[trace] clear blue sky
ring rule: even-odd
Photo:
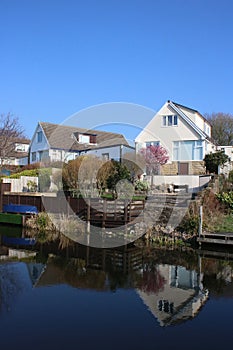
[[[1,0],[0,5],[0,113],[10,112],[19,117],[19,121],[25,129],[27,136],[31,137],[38,121],[60,123],[74,113],[97,104],[112,102],[127,102],[144,106],[156,111],[169,99],[197,109],[202,113],[221,112],[233,113],[233,0],[62,0]],[[150,118],[137,115],[134,122],[146,125]],[[95,125],[103,121],[93,115],[90,122]],[[109,122],[118,121],[109,115]],[[132,123],[132,119],[125,117],[125,122]],[[80,126],[85,127],[85,121],[83,117]]]

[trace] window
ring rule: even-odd
[[[174,141],[173,144],[173,160],[176,161],[181,161],[185,160],[186,161],[195,160],[200,161],[198,160],[203,160],[203,142],[202,140],[199,140],[195,141]]]
[[[167,125],[167,117],[165,116],[163,116],[163,121],[162,125],[165,126]]]
[[[49,152],[47,151],[40,151],[38,152],[39,154],[39,161],[41,161],[49,158]]]
[[[204,131],[209,137],[210,135],[210,128],[205,122],[204,127]]]
[[[20,152],[26,152],[27,150],[26,149],[26,145],[22,144],[16,144],[15,147],[15,151]]]
[[[42,131],[38,131],[40,132],[37,132],[37,142],[40,143],[42,142]]]
[[[165,115],[167,116],[163,116],[162,119],[162,126],[177,126],[178,124],[178,116],[176,115]]]
[[[169,300],[165,300],[161,299],[163,300],[159,300],[157,305],[158,307],[158,309],[161,313],[162,311],[166,313],[173,314],[174,312],[174,303],[172,302],[167,301]]]
[[[82,143],[90,143],[90,136],[88,135],[80,134],[79,137],[79,142]]]
[[[160,144],[160,142],[158,141],[150,141],[146,142],[146,148],[152,146],[159,146]]]
[[[32,161],[36,161],[36,152],[32,152]]]
[[[109,159],[109,153],[104,153],[102,154],[102,158],[104,161],[108,161]]]

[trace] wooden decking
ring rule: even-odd
[[[141,220],[141,215],[143,212],[145,202],[143,200],[133,201],[131,202],[127,200],[117,200],[111,201],[95,199],[86,200],[87,205],[85,207],[82,211],[78,213],[78,216],[90,223],[98,226],[105,227],[112,227],[124,225],[133,221],[139,217]]]
[[[225,233],[218,232],[216,233],[203,232],[202,234],[197,237],[197,243],[198,241],[200,245],[203,243],[214,244],[229,245],[233,245],[233,232]]]

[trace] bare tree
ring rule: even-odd
[[[219,113],[206,114],[205,116],[206,118],[210,123],[212,127],[212,137],[213,139],[217,144],[222,146],[233,145],[233,116],[232,114],[219,112]]]
[[[10,156],[15,149],[15,142],[17,142],[17,139],[25,137],[24,135],[24,131],[22,127],[19,123],[18,118],[13,116],[10,112],[6,114],[1,114],[0,117],[0,166],[2,166],[3,165],[5,160]]]

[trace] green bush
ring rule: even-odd
[[[25,170],[21,172],[10,175],[9,178],[16,179],[20,178],[22,176],[27,176],[34,177],[38,176],[39,172],[39,170],[37,169],[33,169],[29,170]]]
[[[224,192],[217,194],[216,195],[217,199],[222,203],[226,206],[225,207],[233,211],[233,191],[229,191],[231,192]]]
[[[191,216],[190,215],[186,215],[178,227],[177,226],[178,231],[193,235],[198,233],[199,227],[199,217],[195,215]]]
[[[145,181],[137,180],[135,183],[135,190],[142,191],[147,191],[148,189],[148,183]]]

